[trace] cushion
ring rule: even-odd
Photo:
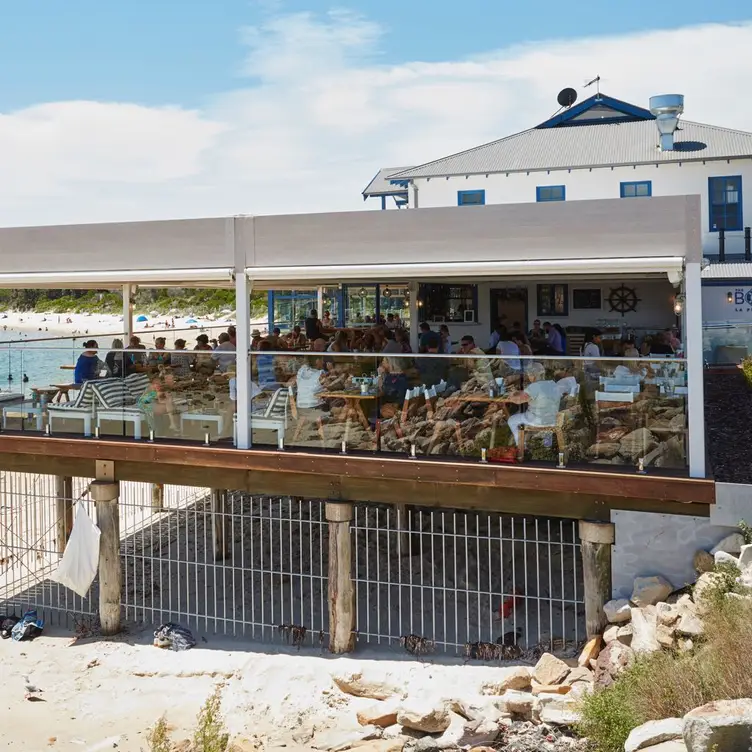
[[[106,409],[117,408],[134,404],[135,400],[122,379],[106,379],[101,381],[92,383],[92,388],[99,404]]]

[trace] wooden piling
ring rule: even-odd
[[[228,511],[228,504],[227,491],[223,489],[212,489],[211,496],[211,501],[214,547],[214,555],[215,561],[224,561],[230,554],[227,513]]]
[[[56,476],[56,533],[57,549],[58,553],[63,554],[72,530],[74,514],[73,505],[73,490],[72,477],[66,476]]]
[[[119,512],[119,482],[95,481],[90,484],[90,495],[96,504],[97,524],[100,530],[99,579],[99,614],[102,634],[106,636],[117,634],[121,628],[121,613],[120,609],[122,581],[120,555]]]
[[[589,522],[581,520],[579,524],[583,570],[586,630],[588,640],[602,634],[607,622],[603,607],[612,597],[612,546],[615,541],[615,531],[613,523],[599,522]]]
[[[329,608],[330,652],[334,654],[348,653],[354,649],[355,611],[355,593],[352,572],[352,546],[350,524],[353,518],[353,505],[348,503],[326,503],[326,515],[329,531],[328,592]]]
[[[164,505],[164,485],[160,483],[153,483],[151,486],[151,506],[153,512],[159,512],[163,511]]]

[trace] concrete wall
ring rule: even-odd
[[[627,511],[612,511],[611,519],[615,526],[616,542],[613,551],[613,588],[615,597],[629,597],[635,576],[662,575],[678,588],[695,581],[696,575],[691,561],[697,549],[711,549],[724,537],[737,529],[738,522],[742,520],[752,524],[752,485],[716,483],[716,504],[712,506],[709,518],[669,515]]]
[[[704,254],[717,254],[718,234],[709,230],[708,178],[742,175],[743,219],[745,225],[752,225],[752,160],[735,160],[728,163],[724,161],[708,162],[675,163],[632,167],[600,168],[589,170],[553,170],[542,172],[478,175],[416,180],[420,207],[457,206],[458,191],[484,189],[487,204],[536,202],[536,186],[566,185],[566,202],[602,198],[620,199],[620,182],[651,180],[653,196],[697,195],[701,197],[702,242]],[[727,234],[727,253],[743,253],[743,232]],[[637,199],[622,199],[631,202]]]

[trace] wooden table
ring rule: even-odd
[[[345,401],[347,406],[346,413],[346,418],[345,441],[347,437],[350,423],[352,418],[356,418],[366,430],[370,430],[370,424],[362,406],[362,401],[376,401],[380,396],[376,393],[361,394],[361,392],[349,391],[340,391],[338,392],[328,392],[322,393],[318,396],[323,399],[341,399]]]
[[[60,366],[61,371],[62,370],[69,370],[74,371],[76,367],[74,364],[65,364]]]
[[[45,407],[49,400],[49,398],[54,398],[58,393],[58,388],[53,386],[47,387],[31,387],[30,390],[32,394],[32,401],[33,405],[39,404],[43,407]]]
[[[69,392],[81,389],[81,385],[70,383],[67,384],[53,384],[51,387],[58,390],[52,401],[60,404],[65,397],[65,402],[70,402]]]

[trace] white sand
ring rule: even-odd
[[[85,752],[116,748],[121,752],[139,752],[146,749],[145,732],[164,713],[176,740],[190,737],[196,714],[217,683],[224,682],[223,708],[229,732],[247,736],[262,735],[266,750],[280,749],[286,743],[288,750],[310,749],[292,742],[293,732],[303,729],[356,726],[355,712],[374,701],[349,697],[338,690],[331,680],[332,674],[358,671],[400,685],[412,696],[442,697],[477,694],[481,683],[497,678],[510,668],[433,664],[404,659],[396,652],[391,660],[376,660],[373,653],[357,658],[334,658],[307,651],[281,650],[209,635],[190,651],[175,654],[150,646],[151,631],[108,640],[85,640],[74,643],[70,633],[59,631],[28,642],[0,641],[0,661],[3,667],[3,692],[0,701],[0,750],[81,750]],[[43,691],[44,702],[30,702],[24,699],[24,676]]]
[[[25,341],[55,337],[91,337],[104,339],[102,346],[109,345],[109,339],[123,333],[123,316],[104,314],[61,314],[26,312],[8,312],[0,315],[0,338],[4,341],[19,339]],[[148,347],[156,336],[167,336],[171,342],[176,337],[182,337],[189,341],[202,331],[214,336],[236,322],[233,315],[220,315],[209,317],[171,316],[147,316],[147,322],[135,322],[140,314],[134,314],[134,321],[134,330]],[[266,329],[266,318],[251,321],[251,327]],[[197,323],[188,323],[193,320]]]

